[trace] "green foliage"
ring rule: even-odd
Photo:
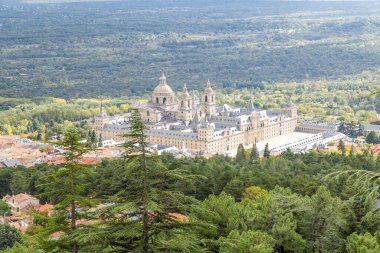
[[[4,7],[1,40],[2,69],[0,70],[1,96],[10,97],[24,97],[49,96],[70,98],[79,96],[94,97],[101,95],[113,96],[142,94],[153,89],[157,74],[163,68],[173,76],[169,77],[178,89],[185,79],[192,86],[202,87],[200,80],[205,80],[210,76],[220,87],[260,89],[267,84],[285,80],[293,81],[304,80],[332,80],[378,68],[379,64],[378,37],[378,17],[371,14],[377,7],[374,2],[346,1],[340,4],[315,1],[306,3],[295,1],[245,1],[241,2],[195,1],[150,1],[144,2],[126,1],[48,5],[20,5],[11,1]],[[350,84],[340,85],[332,84],[330,88],[342,91],[353,88]],[[343,105],[349,101],[341,97],[330,102]],[[13,105],[14,101],[8,101],[2,106],[6,108]],[[369,84],[363,81],[362,88],[356,91],[367,89]],[[311,15],[294,17],[298,13],[307,13]],[[171,12],[162,11],[162,8],[176,10]],[[203,17],[202,23],[198,23],[198,15]],[[300,87],[300,93],[307,88]]]
[[[2,200],[0,200],[0,216],[5,216],[7,213],[8,215],[8,213],[10,209],[8,205]]]
[[[378,241],[377,241],[375,237],[368,233],[362,234],[357,234],[356,232],[352,234],[347,238],[347,252],[350,253],[375,253],[380,252],[380,245]]]
[[[237,253],[273,253],[275,245],[275,241],[272,237],[265,233],[257,231],[244,231],[240,235],[238,231],[234,230],[229,234],[226,238],[222,237],[219,239],[221,244],[220,251],[222,253],[236,252]]]
[[[269,144],[267,143],[266,143],[263,155],[264,158],[269,158],[270,156]]]
[[[28,246],[24,245],[19,242],[17,242],[11,247],[9,247],[2,251],[0,250],[1,253],[43,253],[43,251],[35,248],[32,248]]]
[[[260,159],[260,156],[257,148],[256,143],[254,143],[250,153],[249,158],[250,163],[252,163],[252,162]]]
[[[109,208],[102,210],[104,216],[109,218],[105,221],[100,223],[97,229],[101,229],[104,237],[98,244],[94,243],[92,238],[86,237],[88,247],[92,249],[96,246],[102,248],[109,247],[117,251],[129,251],[150,252],[167,249],[182,251],[188,251],[197,249],[197,239],[192,241],[196,244],[182,243],[172,243],[176,240],[182,241],[186,236],[190,236],[193,223],[186,219],[182,220],[174,215],[188,212],[190,205],[195,203],[193,198],[187,196],[175,188],[175,183],[192,180],[191,176],[178,169],[169,169],[154,155],[150,151],[146,142],[145,127],[137,110],[132,110],[130,118],[131,126],[129,131],[125,136],[127,140],[123,145],[124,149],[123,164],[122,178],[121,186],[118,192],[110,199],[114,204]]]
[[[247,199],[252,201],[256,201],[260,198],[266,198],[268,194],[268,191],[257,186],[251,186],[247,188],[246,188],[243,194],[243,199]]]
[[[237,163],[242,164],[243,164],[247,161],[244,147],[242,144],[239,144],[238,148],[237,149],[236,159]]]
[[[307,246],[309,250],[318,252],[342,252],[344,248],[344,236],[347,231],[347,217],[345,213],[345,205],[343,201],[338,198],[333,197],[325,187],[320,187],[316,193],[308,199],[307,197],[303,203],[303,208],[308,208],[307,212],[302,212],[302,216],[299,230],[307,242]]]
[[[77,228],[77,221],[81,218],[77,208],[84,208],[90,205],[89,199],[84,196],[85,190],[85,183],[91,172],[88,167],[78,164],[85,153],[89,151],[81,140],[80,136],[74,132],[68,132],[64,134],[63,140],[59,141],[58,145],[63,146],[65,162],[64,166],[46,178],[47,182],[40,186],[45,189],[45,195],[52,199],[57,203],[55,206],[56,214],[50,219],[49,224],[40,234],[46,236],[57,231],[64,231],[66,235],[61,238],[55,243],[47,242],[44,246],[50,250],[54,248],[72,249],[72,252],[78,252],[78,243],[75,237],[70,237],[71,234],[74,233]]]
[[[366,137],[366,142],[371,144],[375,144],[380,143],[380,137],[378,137],[376,133],[373,131],[372,131],[368,133]]]
[[[20,242],[21,242],[21,235],[19,231],[14,228],[9,226],[9,225],[4,224],[0,224],[0,250],[6,249],[8,247],[12,247],[15,243]]]
[[[24,193],[27,192],[28,186],[29,183],[25,172],[20,171],[16,171],[12,176],[10,187],[11,187],[12,193],[16,194],[20,193]]]
[[[343,140],[341,139],[340,141],[339,139],[338,150],[340,150],[343,157],[344,156],[346,155],[346,148]]]
[[[144,173],[142,155],[141,135],[142,124],[135,122],[139,129],[126,147],[125,157],[114,160],[105,160],[92,169],[92,173],[81,176],[76,199],[79,207],[76,218],[90,221],[72,230],[70,218],[70,206],[60,204],[67,194],[55,194],[60,189],[69,189],[67,177],[53,177],[70,169],[65,166],[55,166],[41,165],[29,168],[1,169],[0,173],[8,178],[21,175],[28,184],[20,186],[28,192],[41,196],[41,202],[47,201],[57,204],[57,213],[52,217],[34,215],[34,223],[25,238],[32,238],[34,248],[42,248],[49,252],[71,250],[74,241],[81,252],[103,252],[143,250],[143,231],[144,195],[148,197],[148,215],[149,245],[157,251],[194,252],[217,252],[243,249],[265,251],[274,247],[274,252],[345,252],[348,244],[347,236],[355,232],[361,235],[368,233],[375,234],[380,228],[380,215],[375,204],[379,196],[376,185],[380,162],[370,152],[356,153],[345,157],[338,153],[327,153],[312,151],[306,154],[296,154],[286,151],[279,156],[240,164],[234,159],[223,156],[215,156],[209,159],[191,158],[179,160],[170,155],[157,156],[146,150],[146,163],[148,173]],[[66,232],[58,241],[46,239],[49,233],[62,229]],[[10,193],[11,181],[0,177],[2,194]],[[172,220],[168,213],[184,214],[189,221]],[[94,202],[104,204],[90,211],[86,206]],[[148,195],[144,194],[143,178],[148,182]],[[244,246],[251,239],[255,242],[250,249]],[[334,180],[321,180],[331,173]],[[40,184],[55,186],[48,188],[37,188]],[[367,190],[360,190],[360,183],[367,186]],[[75,160],[76,155],[68,156]]]

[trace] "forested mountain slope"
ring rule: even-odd
[[[170,84],[178,90],[186,81],[189,88],[202,87],[209,77],[218,87],[260,87],[270,83],[322,79],[337,79],[343,76],[359,74],[364,71],[375,71],[380,66],[380,53],[379,46],[380,28],[379,5],[375,2],[275,1],[188,1],[164,1],[150,0],[146,1],[126,1],[50,4],[17,4],[13,1],[2,1],[0,5],[0,97],[25,97],[46,96],[70,98],[77,97],[96,97],[100,95],[116,96],[141,95],[152,90],[156,84],[159,73],[162,69],[166,71]]]

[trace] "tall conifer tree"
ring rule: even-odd
[[[124,172],[123,189],[112,199],[113,205],[105,211],[107,219],[101,226],[103,233],[102,241],[107,243],[109,247],[119,252],[156,252],[168,250],[172,247],[180,251],[189,246],[185,240],[177,238],[182,234],[191,237],[189,231],[183,232],[192,225],[184,214],[189,211],[190,205],[194,203],[194,199],[186,196],[175,188],[176,183],[183,181],[191,181],[194,177],[184,175],[183,171],[176,169],[170,170],[160,161],[160,157],[153,154],[149,148],[146,133],[146,128],[137,109],[132,111],[129,119],[130,124],[129,132],[124,136],[127,141],[123,144],[124,150]],[[176,243],[167,243],[175,239]]]
[[[266,143],[263,156],[266,158],[269,158],[270,156],[269,144],[267,143]]]
[[[89,201],[84,195],[84,191],[86,179],[90,174],[91,172],[88,166],[79,164],[80,161],[85,153],[89,151],[87,148],[85,143],[82,143],[79,134],[74,132],[67,132],[58,144],[63,147],[65,163],[57,172],[45,178],[48,183],[40,186],[45,190],[47,196],[56,202],[58,202],[55,207],[55,215],[54,215],[50,225],[42,232],[43,234],[55,232],[58,230],[63,231],[65,235],[63,240],[59,240],[56,245],[51,243],[47,243],[47,247],[57,247],[61,249],[66,249],[70,248],[73,253],[79,252],[79,246],[75,238],[69,236],[77,229],[79,217],[78,207],[82,207],[89,205]]]

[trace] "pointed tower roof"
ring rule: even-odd
[[[254,106],[253,101],[251,98],[250,101],[247,109],[248,109],[249,112],[255,111],[255,107]]]
[[[289,98],[287,105],[289,107],[295,107],[295,105],[292,101],[290,97]]]
[[[192,122],[193,125],[197,125],[201,123],[201,120],[197,109],[194,116],[194,117],[192,121]]]
[[[213,89],[212,89],[210,80],[208,79],[205,90],[205,93],[212,93],[213,91]]]
[[[100,117],[107,117],[108,116],[104,108],[103,104],[103,100],[101,98],[100,113],[97,115]]]
[[[187,89],[186,84],[185,82],[184,84],[182,94],[181,96],[184,97],[188,98],[189,96],[190,98],[190,95]]]
[[[192,99],[194,100],[198,100],[199,99],[195,91],[193,89],[192,94]]]

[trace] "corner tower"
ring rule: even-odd
[[[297,108],[295,104],[291,101],[291,100],[290,98],[287,104],[286,114],[292,118],[297,118],[298,116]]]
[[[102,100],[101,99],[100,112],[100,113],[94,117],[94,129],[97,135],[103,134],[102,133],[104,125],[108,120],[108,116],[104,108]]]

